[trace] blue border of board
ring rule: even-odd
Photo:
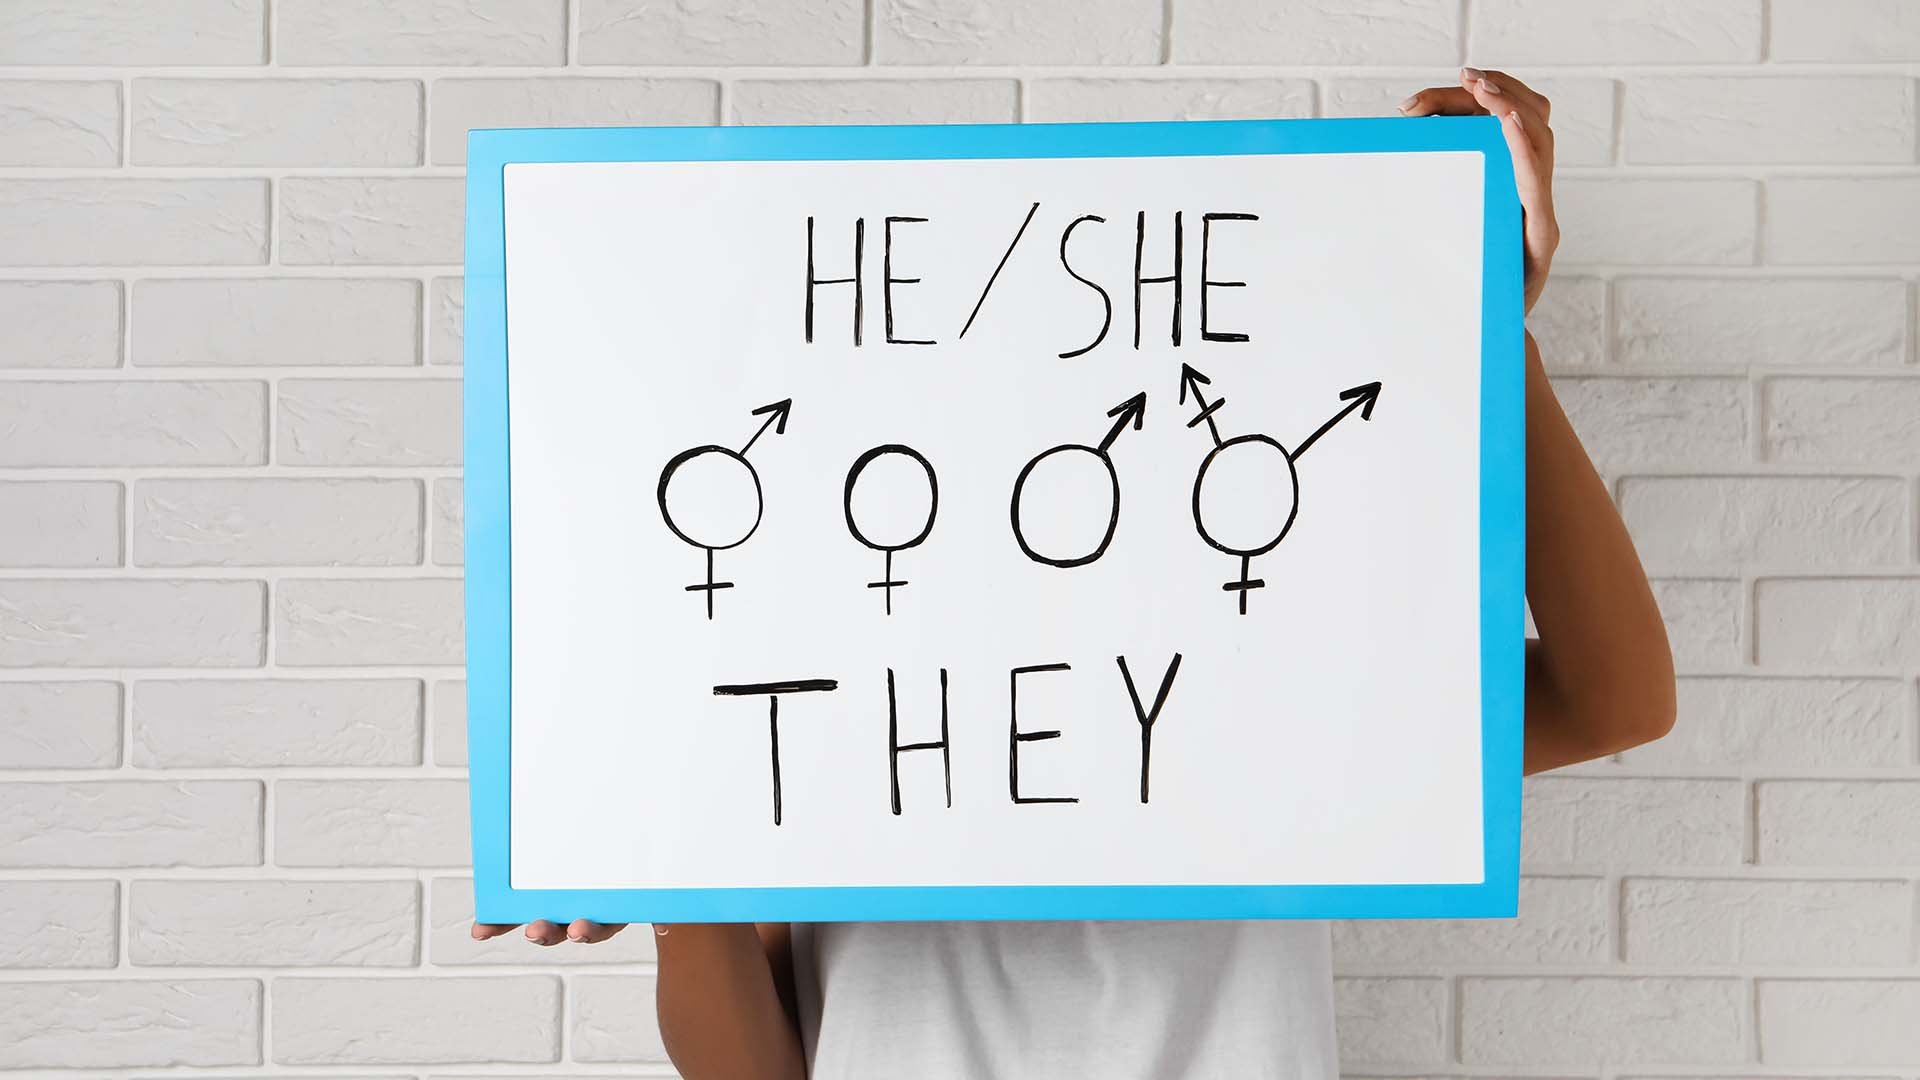
[[[582,918],[604,922],[1201,918],[1496,917],[1516,914],[1522,757],[1524,466],[1521,222],[1509,154],[1497,121],[1483,117],[1303,120],[1017,125],[636,128],[475,130],[468,140],[465,264],[465,534],[467,691],[475,906],[479,921],[501,923]],[[508,426],[503,168],[510,163],[547,162],[1044,158],[1479,151],[1485,158],[1482,340],[1481,521],[1484,881],[1466,884],[832,887],[519,890],[509,886],[510,645]]]

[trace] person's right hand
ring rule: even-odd
[[[601,924],[582,919],[576,919],[564,927],[548,920],[536,920],[525,925],[525,937],[540,946],[553,946],[565,941],[595,943],[608,940],[625,928],[627,924]],[[485,924],[474,922],[469,933],[476,940],[486,940],[503,935],[515,929],[517,924]]]

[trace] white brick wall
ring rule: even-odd
[[[461,169],[468,126],[1115,119],[1375,115],[1466,61],[1519,71],[1554,97],[1565,248],[1534,321],[1565,401],[1643,547],[1682,670],[1680,729],[1663,743],[1528,785],[1521,919],[1510,923],[1350,923],[1335,928],[1342,1047],[1352,1076],[1920,1078],[1920,694],[1920,375],[1914,368],[1920,252],[1920,3],[1901,0],[520,0],[0,0],[0,927],[0,1076],[670,1076],[651,1018],[653,943],[643,929],[596,948],[469,941],[460,575]]]

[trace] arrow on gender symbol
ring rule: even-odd
[[[754,434],[740,450],[740,454],[744,456],[759,437],[766,431],[769,426],[773,426],[776,434],[784,434],[787,422],[792,406],[792,399],[788,398],[753,409],[751,415],[767,415],[768,419],[761,424]]]

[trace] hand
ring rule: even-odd
[[[1523,211],[1524,257],[1524,307],[1530,311],[1542,291],[1560,237],[1552,202],[1553,136],[1549,126],[1550,104],[1547,98],[1505,73],[1468,67],[1461,70],[1460,86],[1427,88],[1409,97],[1399,107],[1405,116],[1454,115],[1492,115],[1499,118],[1512,158],[1516,184]]]
[[[628,924],[601,924],[578,918],[564,928],[551,921],[539,920],[526,924],[525,935],[530,941],[542,946],[552,946],[564,941],[596,943],[610,939]],[[476,940],[486,940],[506,934],[515,928],[515,924],[481,924],[476,922],[472,925],[471,936]]]

